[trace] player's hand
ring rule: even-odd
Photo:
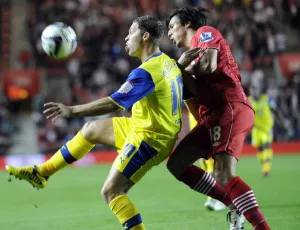
[[[52,119],[52,121],[53,121],[60,117],[69,118],[71,115],[71,109],[70,107],[60,103],[49,102],[49,103],[44,104],[45,109],[43,113],[47,116],[47,119]]]
[[[184,52],[181,56],[177,62],[180,66],[180,68],[185,69],[193,60],[197,58],[200,52],[202,52],[202,49],[198,47],[191,49]]]

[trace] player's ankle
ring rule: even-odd
[[[45,163],[40,165],[39,165],[35,168],[39,175],[43,177],[48,177],[52,175],[55,171],[54,172],[54,167],[52,170],[48,170],[47,164],[46,166]]]
[[[40,175],[44,177],[46,176],[43,169],[42,170],[42,165],[38,165],[35,169],[39,175]]]

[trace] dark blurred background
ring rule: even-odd
[[[156,16],[164,21],[171,9],[187,5],[204,7],[210,10],[209,24],[218,28],[230,45],[234,56],[240,68],[243,80],[243,86],[248,93],[250,84],[258,84],[268,95],[274,99],[283,121],[283,125],[277,121],[274,128],[274,138],[276,142],[296,141],[300,139],[300,45],[300,0],[192,0],[188,1],[178,0],[39,0],[0,0],[0,84],[1,88],[0,95],[0,155],[16,155],[21,154],[52,153],[76,133],[88,119],[102,119],[109,116],[78,119],[58,119],[54,122],[46,120],[42,113],[44,103],[50,101],[72,104],[84,103],[108,95],[118,89],[132,69],[139,65],[138,61],[129,57],[124,50],[124,39],[133,20],[138,16],[147,14]],[[42,49],[40,37],[43,30],[47,25],[59,21],[66,23],[73,27],[76,32],[79,44],[74,55],[67,60],[62,61],[54,60],[46,56]],[[161,42],[161,49],[174,58],[178,58],[183,50],[176,50],[165,34]],[[185,114],[182,135],[187,132],[188,122]],[[128,115],[130,112],[121,112],[116,115]],[[102,150],[105,146],[97,146],[98,150]]]

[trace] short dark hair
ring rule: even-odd
[[[179,19],[181,24],[184,25],[189,22],[191,23],[191,28],[196,30],[203,26],[205,26],[207,23],[207,15],[204,13],[209,13],[209,11],[201,7],[196,8],[186,7],[185,8],[181,8],[173,10],[170,14],[168,20],[166,21],[166,25],[168,29],[170,21],[174,16],[178,16]]]
[[[162,22],[157,19],[156,17],[150,16],[142,16],[137,18],[132,22],[137,22],[138,24],[138,28],[141,30],[142,34],[146,32],[148,32],[153,43],[155,43],[157,46],[164,33],[163,26]]]

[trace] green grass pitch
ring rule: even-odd
[[[52,177],[47,188],[40,191],[35,190],[27,183],[13,179],[11,184],[7,182],[7,176],[5,172],[0,172],[0,230],[61,230],[98,230],[102,229],[109,230],[123,229],[108,207],[101,198],[100,193],[101,187],[109,170],[109,164],[83,168],[69,168],[62,171]],[[152,171],[128,194],[141,212],[144,222],[148,230],[217,230],[230,229],[226,219],[226,212],[211,212],[204,210],[203,205],[206,198],[202,195],[192,191],[183,184],[176,181],[169,173],[164,164],[151,170]],[[243,157],[238,165],[237,173],[253,188],[261,208],[270,224],[272,230],[281,230],[300,229],[300,155],[275,156],[272,174],[267,178],[262,178],[257,160],[253,157]],[[245,229],[252,229],[248,222]]]

